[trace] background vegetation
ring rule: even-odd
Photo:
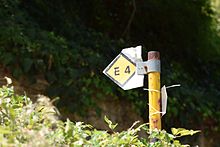
[[[83,1],[67,0],[65,2],[57,0],[0,0],[0,61],[6,72],[11,74],[18,79],[21,75],[29,77],[29,83],[36,82],[36,75],[43,75],[49,84],[45,94],[51,96],[59,96],[61,99],[58,104],[59,107],[66,107],[68,111],[75,112],[85,116],[87,110],[91,107],[96,107],[97,113],[101,112],[99,108],[92,97],[98,99],[108,99],[108,96],[115,95],[120,99],[125,98],[134,104],[142,117],[146,120],[146,97],[142,88],[124,92],[103,75],[102,71],[121,50],[126,47],[140,45],[144,46],[143,56],[150,50],[156,50],[160,51],[162,60],[162,83],[168,85],[179,83],[183,86],[178,89],[169,90],[168,111],[163,124],[165,128],[172,126],[186,126],[199,127],[203,126],[210,131],[218,131],[220,122],[220,103],[218,99],[220,95],[219,87],[220,81],[219,77],[220,75],[219,63],[220,57],[220,40],[219,32],[220,28],[219,19],[219,1],[213,2],[209,0],[177,0],[173,1],[163,0],[137,0],[106,1],[92,0]]]

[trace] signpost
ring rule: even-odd
[[[149,97],[149,117],[150,131],[154,130],[156,128],[160,130],[161,130],[161,113],[160,107],[161,109],[161,100],[160,95],[161,97],[160,90],[160,70],[154,70],[156,71],[149,72],[148,75],[148,79]],[[156,61],[160,60],[160,56],[159,52],[153,51],[149,52],[148,53],[148,61],[150,61],[154,63],[156,63]],[[159,66],[155,64],[154,64],[151,66]]]
[[[160,56],[159,52],[155,51],[152,51],[148,52],[148,61],[143,62],[141,55],[141,46],[136,46],[138,47],[132,48],[123,49],[121,53],[107,66],[103,72],[106,75],[119,86],[123,89],[126,90],[139,87],[143,87],[144,79],[144,75],[148,74],[148,81],[149,101],[149,115],[150,131],[151,131],[155,129],[161,129],[161,113],[165,114],[167,112],[161,112],[161,101],[160,78]],[[163,97],[165,98],[162,102],[166,101],[167,97],[167,96],[165,92],[163,89]],[[162,108],[162,110],[167,110],[164,108]]]

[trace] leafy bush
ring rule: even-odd
[[[181,146],[180,142],[175,139],[181,136],[188,135],[192,135],[198,131],[187,130],[183,129],[172,129],[173,134],[169,134],[165,131],[153,130],[149,138],[159,139],[155,142],[150,144],[148,139],[143,139],[138,136],[138,132],[143,129],[147,132],[149,132],[145,123],[136,127],[138,122],[136,122],[126,131],[118,132],[114,132],[114,128],[118,125],[112,123],[106,116],[105,119],[111,130],[111,134],[110,132],[101,130],[97,130],[90,125],[85,124],[82,122],[72,122],[68,119],[64,122],[58,119],[59,113],[57,109],[52,105],[53,101],[50,101],[50,99],[44,96],[40,96],[34,104],[27,96],[16,95],[13,90],[13,86],[3,86],[0,90],[0,145],[3,146],[75,146],[139,146],[137,147],[146,146],[152,147],[167,146]]]
[[[0,56],[1,64],[6,72],[7,72],[17,79],[24,75],[29,79],[28,83],[35,83],[37,79],[36,79],[35,75],[42,75],[47,81],[49,85],[46,90],[47,95],[54,96],[60,96],[61,98],[59,105],[68,107],[69,111],[76,112],[77,110],[84,110],[87,108],[95,105],[91,98],[94,93],[94,89],[101,87],[104,93],[112,93],[112,89],[108,88],[107,90],[103,88],[110,86],[103,78],[99,78],[102,70],[109,60],[105,60],[106,56],[110,56],[116,52],[114,48],[120,44],[120,43],[111,40],[102,34],[78,24],[77,26],[78,20],[69,22],[69,20],[64,21],[64,15],[57,14],[57,16],[53,14],[48,14],[50,16],[56,16],[56,22],[63,22],[63,26],[58,29],[64,33],[59,33],[46,27],[48,24],[43,25],[43,22],[54,22],[55,25],[54,18],[49,18],[41,23],[38,23],[38,18],[45,18],[46,13],[44,7],[45,2],[36,1],[36,4],[26,6],[30,2],[14,0],[1,0],[0,7],[0,19],[2,20],[0,24]],[[29,8],[34,11],[36,6],[38,9],[37,14],[44,16],[31,16],[32,12],[28,12]],[[81,97],[81,99],[77,99],[77,97]],[[79,106],[84,106],[79,109]],[[23,6],[27,7],[26,10]],[[56,31],[58,28],[54,28]],[[51,7],[47,9],[52,9]]]

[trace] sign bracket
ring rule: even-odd
[[[141,62],[137,62],[136,65],[137,68],[136,69],[137,74],[139,75],[143,75],[147,74],[151,72],[159,72],[159,73],[161,72],[160,61],[161,60],[147,60],[149,61]]]

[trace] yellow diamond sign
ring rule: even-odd
[[[136,68],[135,63],[134,63],[126,56],[122,53],[120,53],[106,68],[104,71],[105,74],[116,83],[121,87],[127,83],[134,75],[136,71]]]

